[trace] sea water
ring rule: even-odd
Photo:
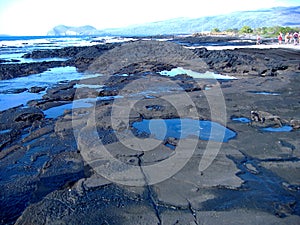
[[[0,37],[0,59],[11,61],[6,63],[13,63],[11,60],[20,60],[14,63],[24,63],[25,62],[65,60],[64,58],[30,59],[21,58],[25,54],[35,50],[56,49],[71,46],[89,46],[99,44],[98,40],[104,40],[103,44],[106,43],[129,41],[125,38],[109,37],[93,37],[89,36],[81,37],[76,37],[72,36],[68,37],[50,37],[46,36],[20,37],[7,36],[5,37]],[[13,79],[0,81],[0,111],[21,105],[25,105],[28,101],[36,99],[41,99],[45,91],[38,93],[31,93],[27,90],[35,86],[48,88],[61,81],[68,81],[86,78],[88,78],[85,74],[77,72],[75,67],[56,67],[42,73]],[[225,76],[208,72],[203,74],[199,73],[179,67],[170,71],[161,71],[161,74],[170,76],[174,76],[178,74],[186,74],[196,78],[230,79],[236,79],[233,77]],[[14,90],[23,88],[28,89],[20,93],[14,93]],[[101,88],[99,85],[97,88]]]
[[[177,118],[173,119],[149,119],[151,120],[144,119],[141,121],[132,123],[132,126],[136,129],[138,133],[145,133],[154,137],[159,140],[165,140],[170,137],[178,139],[182,139],[196,136],[202,140],[210,140],[218,142],[227,142],[236,136],[235,132],[225,127],[218,123],[210,121],[205,121],[186,118]]]
[[[111,36],[100,37],[94,36],[66,36],[62,37],[58,36],[0,36],[0,59],[11,61],[11,60],[15,60],[19,61],[18,63],[35,62],[46,61],[50,61],[50,59],[26,59],[21,57],[25,54],[36,50],[57,49],[65,47],[76,46],[89,46],[102,44],[109,43],[123,42],[133,40],[135,39],[130,38],[122,38]],[[62,61],[68,59],[60,58],[51,58],[51,61]],[[99,40],[104,40],[103,43],[97,41]],[[17,62],[5,62],[8,63],[15,63]]]
[[[104,96],[93,98],[87,98],[75,100],[71,102],[66,102],[68,103],[59,106],[53,107],[49,109],[43,111],[44,114],[46,118],[56,118],[63,115],[66,110],[70,110],[82,108],[87,108],[94,107],[97,101],[108,101],[120,98],[123,98],[123,96],[117,96],[119,95],[115,96]]]
[[[93,74],[89,75],[82,73],[78,72],[75,67],[56,67],[42,73],[33,75],[6,80],[0,80],[0,111],[2,111],[14,107],[21,105],[25,105],[28,101],[36,99],[41,99],[45,92],[45,91],[38,93],[30,93],[28,90],[21,93],[17,93],[15,94],[11,93],[7,94],[7,91],[11,91],[24,88],[29,89],[36,86],[41,87],[50,87],[60,82],[65,81],[78,80],[95,76],[99,76],[99,74]]]

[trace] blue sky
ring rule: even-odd
[[[62,24],[72,26],[92,25],[98,29],[121,27],[131,25],[157,21],[179,17],[187,17],[194,18],[211,15],[225,14],[235,11],[252,10],[262,8],[269,8],[279,6],[285,6],[300,5],[300,0],[253,0],[249,1],[233,0],[228,0],[224,1],[218,0],[210,0],[206,1],[196,0],[186,0],[182,1],[166,0],[149,0],[147,1],[139,0],[48,0],[0,0],[0,34],[21,35],[45,35],[52,27]]]

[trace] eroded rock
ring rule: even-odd
[[[251,120],[254,122],[258,122],[254,124],[261,124],[266,127],[270,126],[275,127],[273,126],[281,127],[282,125],[282,123],[280,117],[267,112],[261,111],[251,111]]]

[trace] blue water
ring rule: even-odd
[[[124,96],[102,96],[104,97],[88,98],[75,100],[70,103],[70,102],[59,106],[53,107],[49,109],[43,111],[43,114],[44,112],[46,118],[56,118],[64,114],[65,111],[68,110],[76,109],[81,108],[86,108],[93,107],[96,102],[99,101],[106,101],[113,100],[118,98],[122,98]]]
[[[0,130],[0,135],[3,134],[8,133],[12,131],[11,129],[7,129],[5,130]]]
[[[157,119],[147,120],[145,119],[139,122],[135,122],[131,125],[140,133],[145,133],[150,135],[154,137],[159,140],[164,140],[170,137],[178,139],[182,139],[190,137],[197,137],[202,140],[212,140],[218,142],[227,142],[236,136],[235,132],[217,123],[209,121],[202,121],[191,119],[186,118],[182,119],[176,118],[178,119]]]
[[[281,93],[274,92],[260,91],[249,91],[249,93],[251,93],[260,95],[264,95],[279,96],[280,94]]]
[[[77,101],[76,104],[70,103],[69,103],[55,107],[53,107],[47,110],[44,110],[43,113],[44,113],[46,118],[56,118],[62,115],[66,110],[70,110],[74,108],[79,108],[92,107],[93,105],[93,104],[88,102],[88,100],[82,99],[80,100],[75,100]]]
[[[39,62],[40,61],[63,61],[67,59],[60,58],[32,59],[27,59],[21,57],[25,54],[31,52],[35,50],[56,49],[71,46],[89,46],[99,44],[98,42],[94,42],[92,41],[103,37],[88,36],[65,36],[61,37],[57,36],[0,36],[0,59],[9,60],[7,61],[14,60],[18,60],[21,62],[13,62],[16,63]],[[109,39],[113,42],[116,41],[121,41],[114,37],[104,37],[102,38]]]
[[[15,41],[19,40],[21,41],[32,40],[37,39],[54,38],[61,38],[58,36],[0,36],[0,41]],[[64,37],[66,37],[65,35]]]
[[[228,80],[232,80],[237,79],[236,77],[224,75],[218,74],[212,72],[200,73],[187,69],[185,69],[181,67],[173,68],[173,69],[169,71],[166,70],[159,72],[161,75],[171,76],[172,77],[177,75],[184,74],[188,75],[194,78],[207,79],[215,79]]]
[[[278,127],[272,127],[264,128],[261,130],[268,132],[290,132],[294,129],[290,126],[284,125],[286,126]]]
[[[28,101],[36,99],[41,99],[43,94],[45,94],[45,91],[38,93],[30,93],[27,91],[21,93],[15,94],[4,94],[6,91],[11,90],[24,88],[28,89],[35,86],[44,87],[50,87],[62,81],[80,80],[81,79],[97,76],[100,76],[93,74],[89,75],[78,72],[75,67],[56,67],[58,68],[53,68],[49,70],[39,74],[30,75],[30,76],[16,78],[8,80],[0,80],[0,111],[2,111],[14,107],[21,105],[25,105]]]
[[[232,121],[244,123],[249,123],[252,121],[248,118],[244,117],[237,117],[235,118],[236,117],[232,118]]]

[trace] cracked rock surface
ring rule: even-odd
[[[300,155],[299,126],[300,114],[299,89],[300,77],[295,62],[298,56],[292,56],[293,52],[278,50],[277,54],[285,54],[292,60],[290,64],[286,61],[288,68],[280,66],[273,56],[274,50],[255,51],[249,50],[236,50],[220,52],[192,51],[175,44],[140,41],[121,46],[119,56],[117,48],[121,45],[79,50],[70,62],[76,62],[80,67],[103,71],[106,75],[80,81],[81,84],[94,84],[103,87],[97,92],[90,88],[75,89],[75,81],[48,89],[43,99],[30,102],[29,107],[18,107],[0,112],[0,190],[0,224],[263,224],[299,224],[300,214],[300,188],[299,165]],[[216,122],[235,132],[236,136],[225,142],[202,140],[195,134],[183,138],[169,137],[162,140],[153,135],[134,128],[133,123],[145,120],[174,119],[178,117]],[[184,62],[199,61],[198,70],[212,67],[221,72],[229,70],[229,66],[221,67],[223,56],[231,57],[232,70],[228,73],[240,79],[227,81],[219,80],[193,79],[186,75],[167,77],[157,74],[158,70],[182,66]],[[76,99],[87,98],[108,97],[95,100],[90,107],[84,107],[67,110],[58,118],[46,118],[42,110]],[[110,68],[111,60],[128,57],[128,51],[136,48],[141,50],[135,56],[148,56],[134,64],[121,61]],[[266,67],[266,75],[239,72],[242,64],[247,67],[258,61],[257,67]],[[182,57],[167,62],[155,62],[145,49],[150,48],[149,52],[161,55],[181,55]],[[266,132],[264,128],[278,128],[291,125],[291,132]],[[221,98],[224,102],[225,108],[214,106]],[[96,58],[105,60],[98,64],[91,63]],[[233,120],[233,118],[248,118],[247,122]],[[132,74],[129,76],[120,76],[119,72]],[[276,95],[259,94],[266,93],[276,93]],[[273,68],[274,74],[267,74]],[[254,61],[255,54],[260,54]],[[236,62],[234,56],[241,60]],[[64,54],[54,52],[50,54]],[[164,130],[163,125],[158,128]]]

